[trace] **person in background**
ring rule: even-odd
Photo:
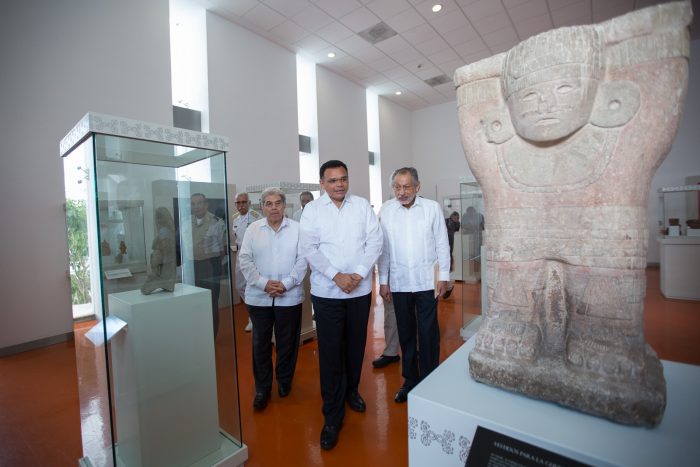
[[[384,235],[384,243],[378,263],[380,294],[384,300],[394,302],[395,311],[402,357],[402,372],[404,382],[393,399],[398,403],[406,403],[408,392],[439,365],[440,337],[437,313],[438,306],[437,298],[446,291],[449,280],[450,257],[447,231],[441,207],[437,202],[419,197],[420,184],[417,171],[411,167],[404,167],[394,172],[391,183],[396,197],[383,204],[379,216]],[[437,287],[435,283],[435,264],[439,269]]]
[[[302,305],[304,294],[301,284],[305,276],[307,267],[306,260],[298,255],[299,223],[284,217],[287,196],[278,188],[268,188],[260,195],[264,218],[253,222],[248,228],[239,252],[240,268],[246,280],[245,300],[253,324],[252,335],[252,349],[255,392],[253,407],[257,410],[265,409],[270,399],[273,372],[271,339],[274,330],[276,345],[276,358],[275,371],[279,397],[285,397],[290,393],[297,360],[300,336]]]
[[[312,193],[308,191],[305,191],[300,194],[299,198],[300,200],[301,208],[293,213],[293,220],[300,221],[302,213],[306,205],[310,202],[314,200],[314,197]]]
[[[201,193],[194,193],[190,199],[192,216],[191,221],[192,246],[195,286],[205,288],[211,291],[211,299],[214,335],[216,337],[218,331],[219,321],[218,304],[220,291],[221,269],[221,257],[225,254],[226,242],[226,226],[223,220],[217,217],[209,211],[208,201],[205,195]]]
[[[311,267],[311,295],[317,332],[322,405],[324,424],[320,437],[320,448],[328,450],[336,445],[344,417],[346,401],[352,410],[364,412],[367,406],[358,391],[366,342],[368,321],[371,303],[372,275],[374,266],[381,252],[383,240],[382,230],[374,212],[366,199],[349,194],[349,178],[346,164],[337,160],[329,160],[320,167],[320,183],[325,192],[320,198],[306,206],[301,217],[300,230],[300,251]]]
[[[382,353],[379,357],[372,361],[372,366],[377,369],[383,368],[389,365],[400,361],[399,350],[399,340],[394,305],[392,301],[383,300],[383,309],[384,323],[383,328],[385,340],[385,347]]]
[[[232,220],[232,233],[234,242],[236,246],[236,250],[239,251],[245,235],[246,230],[250,224],[262,217],[257,211],[250,209],[250,201],[249,196],[246,192],[241,192],[236,195],[235,202],[236,208],[238,212],[233,215]],[[240,269],[239,261],[236,259],[234,270],[235,287],[242,302],[245,302],[245,298],[246,280]],[[252,331],[252,322],[249,317],[248,323],[245,328],[246,333]]]
[[[454,239],[455,233],[459,231],[460,228],[459,215],[455,210],[450,214],[449,218],[445,219],[448,237],[449,244],[450,258],[450,272],[452,273],[454,270],[454,259],[453,255],[454,243]],[[454,287],[454,281],[450,279],[447,290],[442,297],[443,299],[447,299],[451,294]]]

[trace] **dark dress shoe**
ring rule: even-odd
[[[398,362],[400,359],[399,355],[393,356],[388,356],[382,355],[371,363],[374,368],[383,368],[387,366],[392,363]]]
[[[340,426],[328,425],[324,425],[320,437],[320,445],[322,449],[326,450],[330,450],[337,444]]]
[[[260,410],[264,409],[267,405],[269,401],[270,397],[270,392],[269,391],[265,392],[256,392],[256,394],[253,402],[253,406],[255,410]]]
[[[348,393],[346,399],[351,409],[357,412],[365,412],[366,408],[365,402],[357,390],[355,390]]]
[[[397,392],[394,399],[396,403],[406,403],[408,394],[412,388],[405,386],[401,386],[399,390]]]
[[[278,383],[278,393],[280,397],[284,397],[288,396],[291,390],[290,384],[286,384]]]

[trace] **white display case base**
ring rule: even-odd
[[[238,467],[243,466],[248,457],[248,449],[245,444],[239,445],[229,439],[223,432],[221,435],[221,445],[220,449],[208,455],[208,456],[193,464],[189,467]],[[79,467],[94,467],[88,458],[85,457],[78,460]],[[127,467],[119,458],[117,467]]]
[[[667,298],[693,300],[700,300],[700,237],[690,236],[665,236],[658,239],[660,246],[660,288],[663,295]]]
[[[475,343],[471,338],[422,382],[408,394],[408,406],[409,466],[464,466],[477,425],[584,463],[606,466],[695,466],[700,465],[700,367],[662,360],[667,386],[667,406],[662,422],[653,429],[625,426],[553,404],[479,383],[470,377],[468,367],[468,354]]]
[[[162,292],[144,296],[139,290],[109,294],[109,312],[127,323],[126,332],[117,333],[111,340],[112,361],[116,414],[115,443],[119,460],[126,466],[190,466],[210,455],[219,453],[223,442],[219,427],[211,302],[211,294],[209,290],[183,284],[176,284],[174,292]]]

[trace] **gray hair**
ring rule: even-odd
[[[248,193],[246,192],[238,192],[235,197],[234,200],[238,199],[238,197],[243,196],[245,196],[248,201],[250,201],[250,198]]]
[[[404,167],[394,171],[391,177],[390,183],[393,187],[394,180],[397,175],[410,174],[412,178],[414,187],[419,184],[419,179],[417,171],[414,167]]]
[[[271,187],[264,190],[261,195],[260,200],[261,198],[261,206],[264,206],[266,198],[269,196],[276,195],[280,196],[282,202],[286,206],[286,196],[284,192],[280,188],[276,187]]]

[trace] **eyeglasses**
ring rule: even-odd
[[[392,189],[396,192],[408,192],[415,191],[416,187],[413,185],[396,185],[396,184],[392,186]]]

